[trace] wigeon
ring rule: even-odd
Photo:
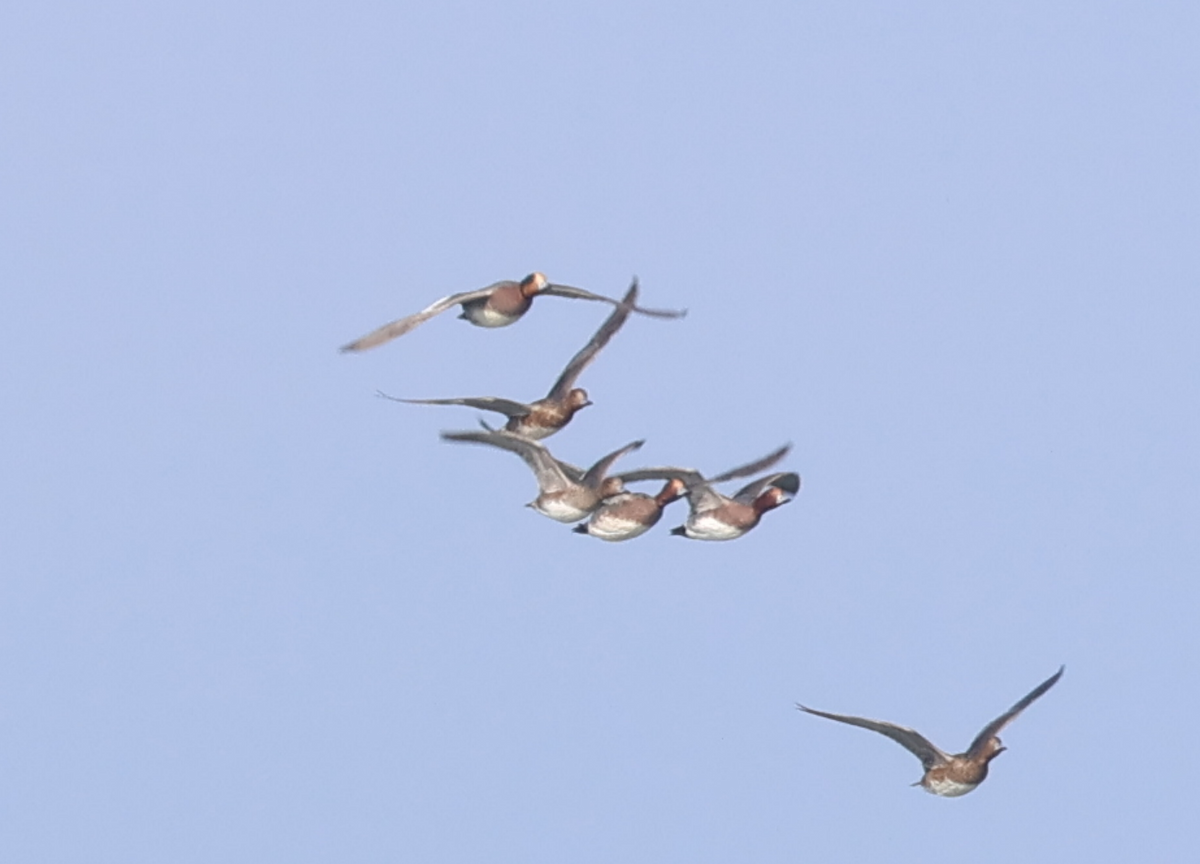
[[[342,347],[343,352],[366,350],[405,334],[431,318],[458,304],[464,309],[459,317],[477,326],[495,328],[513,324],[527,312],[535,296],[553,296],[603,302],[620,306],[620,301],[575,287],[550,283],[542,273],[536,271],[518,282],[509,280],[497,282],[487,287],[444,297],[418,313],[391,322]],[[679,318],[687,313],[683,310],[654,310],[634,306],[632,311],[651,316],[665,318]]]
[[[477,397],[438,399],[400,399],[381,393],[386,399],[415,404],[440,405],[463,405],[505,414],[509,419],[503,428],[512,433],[538,440],[548,437],[564,427],[577,411],[592,404],[586,390],[574,386],[579,376],[624,324],[636,304],[638,286],[636,278],[617,306],[584,347],[577,352],[562,372],[546,396],[530,404],[494,397]]]
[[[791,449],[789,444],[754,462],[743,465],[707,479],[692,469],[670,468],[655,468],[641,469],[614,475],[614,479],[624,482],[666,478],[667,482],[657,496],[624,490],[613,496],[606,498],[585,523],[575,526],[574,531],[612,542],[624,541],[644,534],[660,520],[665,506],[687,494],[687,478],[694,484],[719,482],[752,475],[771,467]]]
[[[449,441],[485,444],[514,452],[521,457],[534,472],[539,488],[538,498],[526,505],[554,520],[569,523],[583,520],[599,505],[602,499],[620,491],[620,482],[606,476],[609,469],[618,458],[641,447],[644,441],[634,441],[606,455],[585,471],[555,459],[543,444],[504,430],[490,431],[441,432],[442,439]]]
[[[945,753],[915,730],[886,722],[819,711],[797,704],[798,708],[808,713],[875,731],[892,739],[915,755],[921,762],[925,770],[923,777],[915,783],[931,793],[942,797],[957,797],[972,792],[987,776],[990,761],[1006,749],[997,735],[1002,729],[1057,682],[1065,670],[1064,666],[983,729],[976,737],[966,752],[952,755]]]

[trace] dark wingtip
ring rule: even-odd
[[[782,490],[790,495],[797,495],[801,487],[801,479],[799,475],[794,472],[787,472],[770,485]]]
[[[670,532],[671,535],[680,536],[686,536],[686,526],[678,526],[671,529]]]
[[[584,534],[588,534],[587,523],[581,523],[574,526],[571,530],[575,533]]]

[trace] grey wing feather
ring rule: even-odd
[[[792,445],[788,443],[759,460],[732,469],[714,477],[710,478],[710,482],[721,482],[726,480],[750,476],[770,468],[784,457],[790,450]]]
[[[593,489],[597,489],[606,476],[608,470],[615,461],[625,454],[638,449],[645,443],[642,439],[630,443],[604,456],[588,469],[581,482],[585,486]]]
[[[565,462],[560,460],[556,460],[564,475],[574,482],[582,484],[584,478],[586,474],[585,470],[573,464]]]
[[[684,478],[690,510],[694,514],[709,511],[722,506],[728,500],[722,495],[714,490],[708,481],[702,478],[698,483]]]
[[[780,472],[757,479],[741,489],[734,495],[734,500],[743,503],[751,503],[766,489],[771,486],[779,488],[790,495],[795,495],[800,487],[800,480],[799,475],[793,472]]]
[[[498,412],[510,417],[520,417],[528,415],[532,410],[532,406],[496,397],[472,397],[437,399],[410,399],[391,396],[380,391],[378,395],[391,400],[411,404],[438,405],[460,405]]]
[[[680,479],[689,485],[704,483],[704,477],[694,469],[671,467],[655,467],[632,470],[613,475],[624,482],[634,482],[656,480]]]
[[[1040,684],[1003,714],[998,717],[990,723],[976,736],[967,752],[970,757],[979,754],[990,739],[995,736],[1031,704],[1047,692],[1051,687],[1055,685],[1065,670],[1064,665],[1052,676]]]
[[[734,468],[710,478],[706,478],[697,470],[688,468],[670,467],[661,467],[638,469],[615,475],[625,482],[634,482],[650,480],[665,480],[677,478],[683,480],[688,486],[696,486],[705,482],[714,483],[751,475],[771,467],[790,451],[790,442],[756,461]]]
[[[456,305],[489,296],[497,285],[481,289],[447,296],[437,301],[418,313],[390,322],[341,347],[341,352],[361,351],[377,346],[409,332],[430,318]]]
[[[915,730],[887,722],[852,716],[828,713],[797,704],[797,708],[810,714],[871,730],[889,737],[904,747],[920,759],[926,770],[948,762],[948,756],[931,742]]]
[[[571,482],[559,464],[545,447],[534,441],[502,430],[492,431],[469,431],[441,432],[441,438],[448,441],[485,444],[513,452],[520,456],[535,474],[541,491],[559,491],[570,487]]]
[[[556,296],[567,298],[598,301],[620,306],[620,301],[575,287],[556,284],[551,284],[538,293],[541,295]],[[664,318],[679,318],[686,316],[686,310],[662,310],[633,306],[631,310],[648,316]]]
[[[711,510],[721,506],[726,500],[713,489],[703,475],[693,469],[665,467],[640,469],[614,475],[623,482],[635,482],[649,480],[681,479],[685,484],[690,508],[693,513]]]
[[[585,346],[572,358],[552,387],[547,398],[562,399],[572,387],[580,374],[625,323],[636,301],[638,290],[637,280],[635,278],[629,289],[616,308],[600,327]]]

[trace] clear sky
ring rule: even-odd
[[[1200,8],[1193,3],[358,3],[13,3],[0,9],[0,271],[4,285],[0,444],[0,860],[15,862],[826,862],[1198,861],[1195,718],[1200,711],[1200,338]],[[440,443],[438,430],[474,427],[477,411],[398,405],[373,395],[539,397],[608,312],[599,305],[546,298],[516,327],[482,331],[446,315],[367,355],[340,356],[336,346],[439,297],[539,270],[564,283],[618,295],[637,273],[646,305],[689,308],[682,322],[633,317],[581,380],[596,403],[547,444],[561,458],[585,463],[637,437],[648,441],[625,465],[675,463],[716,473],[791,440],[802,492],[741,541],[703,544],[669,536],[685,509],[675,504],[656,531],[628,544],[601,544],[520,506],[536,494],[530,471],[509,453]],[[883,736],[798,713],[793,702],[912,725],[951,751],[1065,662],[1064,679],[1009,728],[988,782],[965,799],[937,799],[911,787],[920,764]]]

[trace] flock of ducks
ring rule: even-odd
[[[380,393],[384,397],[411,404],[468,406],[506,416],[504,427],[442,433],[442,439],[452,442],[482,444],[515,453],[531,468],[539,487],[538,497],[527,505],[553,520],[576,524],[575,531],[613,543],[637,538],[658,523],[667,505],[686,496],[690,506],[689,517],[671,533],[698,540],[721,541],[739,538],[756,526],[764,513],[790,501],[800,488],[800,477],[793,472],[776,472],[756,479],[730,497],[715,490],[714,484],[765,472],[783,458],[791,447],[786,445],[759,459],[709,478],[690,468],[660,467],[610,473],[618,459],[642,447],[643,441],[633,441],[607,454],[585,469],[557,459],[541,441],[563,429],[578,411],[593,404],[586,390],[575,386],[579,377],[634,312],[658,318],[680,318],[684,311],[647,309],[637,304],[639,289],[636,278],[622,298],[614,299],[570,286],[551,284],[542,273],[534,273],[519,282],[501,281],[485,288],[444,297],[418,313],[387,324],[342,347],[343,352],[369,349],[411,331],[428,319],[461,304],[461,318],[481,327],[500,327],[515,323],[531,308],[534,297],[553,296],[604,302],[614,309],[591,338],[568,363],[545,397],[529,403],[491,396],[436,399],[399,399]],[[665,484],[655,496],[629,490],[626,484],[658,480]]]
[[[687,520],[670,533],[697,540],[722,541],[737,539],[756,527],[765,513],[792,500],[801,487],[798,473],[776,472],[759,476],[730,497],[715,490],[714,484],[760,474],[774,467],[790,451],[790,443],[752,462],[709,476],[689,468],[659,467],[609,473],[616,461],[643,446],[637,439],[603,456],[586,470],[555,458],[541,441],[563,429],[581,409],[593,405],[586,390],[575,386],[578,378],[634,312],[663,319],[683,318],[685,311],[650,309],[638,305],[639,286],[636,277],[623,297],[615,299],[570,286],[551,283],[537,271],[519,281],[503,280],[487,287],[444,297],[417,313],[392,321],[341,347],[344,353],[370,349],[412,331],[424,322],[456,306],[463,307],[459,317],[479,327],[497,328],[514,324],[529,311],[536,297],[545,296],[594,301],[611,305],[614,310],[562,371],[545,397],[528,403],[490,396],[429,399],[403,399],[379,393],[382,397],[409,404],[465,406],[504,415],[507,421],[498,429],[480,420],[481,430],[441,432],[442,440],[486,445],[517,454],[534,473],[540,493],[527,506],[556,521],[575,524],[573,531],[613,543],[639,537],[659,522],[667,505],[686,496],[690,505]],[[1060,680],[1065,666],[984,727],[964,753],[946,754],[915,730],[884,721],[824,712],[797,704],[800,711],[880,733],[902,745],[920,760],[925,772],[916,785],[937,796],[956,797],[972,791],[986,778],[990,761],[1005,750],[998,733]],[[665,483],[656,495],[630,491],[626,484],[656,480]]]

